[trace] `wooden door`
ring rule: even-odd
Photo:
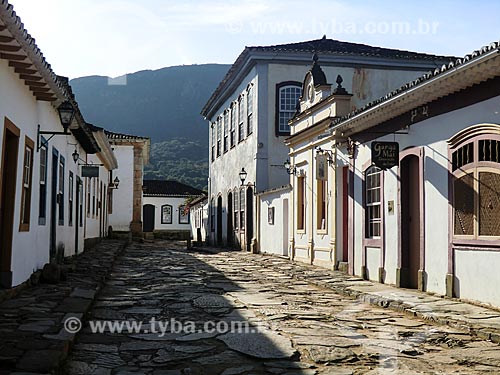
[[[147,204],[143,206],[143,232],[152,232],[154,231],[155,221],[155,206],[150,204]]]
[[[409,288],[418,288],[418,272],[420,268],[420,256],[421,242],[420,229],[421,224],[420,201],[420,189],[419,158],[415,155],[407,155],[401,162],[400,179],[401,177],[401,216],[402,256],[401,261],[403,277],[401,281],[401,286]]]
[[[12,271],[11,266],[14,223],[15,198],[16,192],[17,167],[20,130],[6,118],[5,123],[2,153],[2,168],[0,184],[0,195],[0,259],[0,287],[7,288],[12,287]]]

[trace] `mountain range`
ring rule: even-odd
[[[163,179],[176,180],[200,189],[206,189],[208,173],[208,124],[200,115],[201,109],[226,73],[231,65],[213,64],[166,67],[158,70],[145,70],[115,78],[100,76],[88,76],[74,79],[70,82],[77,101],[86,121],[114,132],[150,137],[152,145],[149,165],[145,167],[145,179]]]

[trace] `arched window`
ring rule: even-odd
[[[302,85],[300,82],[290,81],[283,82],[276,85],[276,135],[290,135],[290,129],[288,122],[293,116],[295,114],[298,102],[302,93]]]
[[[381,211],[382,209],[381,204],[382,188],[381,180],[382,170],[375,166],[371,166],[365,170],[365,195],[364,199],[365,205],[365,218],[366,222],[365,227],[366,232],[365,234],[366,238],[380,238],[381,234],[381,226],[382,220]]]
[[[162,205],[161,208],[161,223],[164,224],[172,224],[172,206],[167,204],[168,205]]]
[[[451,167],[452,181],[453,233],[454,237],[466,239],[485,240],[500,237],[500,125],[479,125],[464,130],[450,140]]]

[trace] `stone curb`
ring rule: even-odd
[[[422,312],[417,310],[414,305],[401,300],[378,295],[373,293],[354,290],[349,286],[330,283],[315,280],[293,274],[290,274],[290,276],[298,280],[307,281],[314,285],[321,287],[330,289],[338,293],[366,303],[404,313],[410,316],[419,318],[429,322],[458,329],[463,330],[482,339],[490,340],[496,343],[500,343],[500,330],[491,329],[491,328],[472,323],[466,320],[447,317],[441,317],[431,313]],[[345,279],[342,283],[353,281],[375,284],[380,284],[373,282],[342,274]],[[455,298],[451,298],[443,296],[436,299],[448,300],[466,304]],[[337,271],[329,271],[338,277]],[[429,296],[429,295],[422,291],[422,295]]]
[[[354,283],[358,286],[369,285],[386,285],[370,281],[354,276],[347,275],[343,273],[293,261],[286,257],[279,256],[274,254],[255,254],[263,259],[268,258],[281,259],[288,262],[295,267],[313,271],[320,271],[325,274],[321,276],[313,275],[310,277],[298,275],[294,270],[287,272],[288,276],[301,281],[306,281],[316,286],[333,290],[337,293],[366,303],[404,313],[410,316],[419,318],[431,323],[447,326],[465,331],[474,336],[500,344],[500,324],[498,329],[493,327],[472,322],[464,318],[456,317],[461,314],[458,309],[454,317],[443,316],[427,311],[421,311],[413,304],[401,299],[393,298],[377,294],[373,292],[366,292],[353,289]],[[435,302],[443,300],[458,303],[486,311],[494,312],[500,319],[500,313],[492,309],[462,301],[456,298],[451,298],[444,296],[433,296],[425,292],[419,292],[412,289],[412,292],[421,294],[421,296],[428,298],[436,298]],[[211,248],[206,246],[194,249],[198,251],[215,254],[224,252],[231,253],[234,251],[226,249]],[[405,289],[396,288],[387,284],[387,288],[394,288],[400,291],[405,291]],[[324,281],[335,277],[337,281]],[[352,282],[352,286],[347,284]]]
[[[95,273],[86,276],[85,271],[95,260],[89,252],[107,243],[103,241],[94,248],[80,254],[88,257],[76,262],[77,266],[74,274],[70,274],[67,281],[60,284],[48,285],[42,283],[40,287],[24,288],[27,295],[20,293],[15,297],[3,302],[12,306],[4,307],[0,302],[0,308],[8,309],[24,299],[31,301],[27,304],[19,304],[24,307],[34,308],[35,312],[27,316],[27,321],[19,316],[20,324],[13,334],[19,336],[18,341],[34,340],[39,343],[51,343],[45,347],[27,347],[20,353],[15,353],[20,351],[15,344],[16,340],[11,337],[4,337],[0,332],[0,347],[2,353],[7,348],[14,352],[6,363],[0,357],[0,375],[9,374],[65,374],[65,365],[76,335],[65,330],[64,323],[68,318],[77,318],[84,324],[86,315],[90,310],[98,293],[104,285],[117,259],[130,244],[122,241],[116,241],[117,251],[107,252],[108,257],[98,264],[105,265]],[[38,290],[45,294],[49,291],[57,291],[54,298],[49,301],[53,306],[48,313],[43,311],[39,317],[36,311],[37,304],[41,301],[34,296]],[[62,319],[57,320],[62,313]]]

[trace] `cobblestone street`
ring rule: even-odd
[[[140,332],[94,334],[87,323],[78,335],[66,369],[69,374],[274,374],[449,373],[472,374],[497,373],[500,366],[500,351],[497,344],[479,339],[457,329],[434,325],[398,312],[357,301],[292,277],[290,271],[302,267],[282,258],[254,255],[237,252],[206,253],[186,250],[171,242],[132,244],[118,260],[106,285],[98,296],[88,320],[135,320],[144,322]],[[223,322],[218,327],[225,327],[236,321],[248,323],[259,328],[258,333],[202,332],[207,322]],[[152,333],[151,317],[158,321],[183,322],[185,329],[196,323],[196,331]]]

